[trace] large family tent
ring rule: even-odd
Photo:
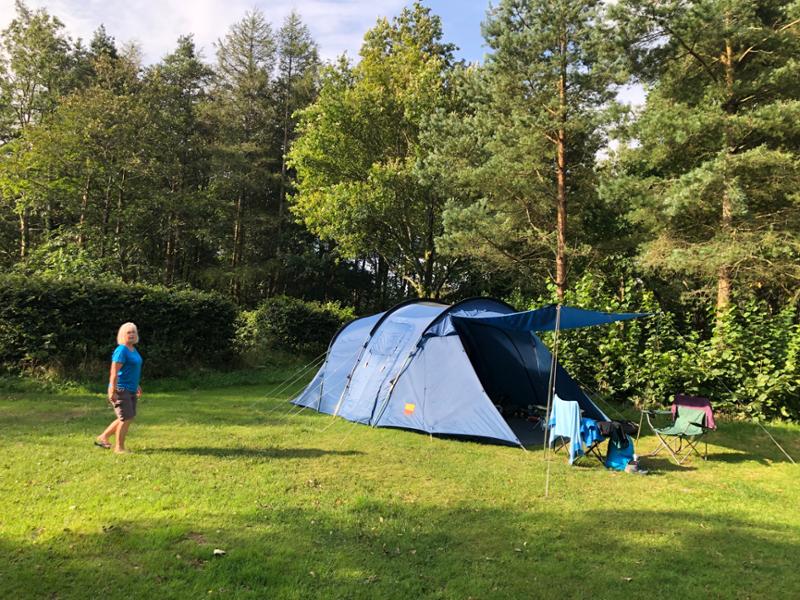
[[[352,421],[379,427],[396,427],[436,434],[478,437],[516,444],[521,442],[502,416],[522,407],[547,405],[552,355],[534,332],[588,326],[635,318],[643,315],[632,313],[614,314],[551,306],[532,311],[517,312],[506,303],[491,298],[472,298],[450,306],[430,301],[415,300],[402,303],[386,312],[354,320],[340,329],[331,342],[323,365],[310,383],[292,403]],[[609,419],[589,398],[563,368],[556,365],[555,392],[563,399],[576,400],[587,417],[605,421]]]

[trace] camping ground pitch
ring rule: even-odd
[[[569,468],[562,456],[553,458],[550,498],[543,498],[545,469],[541,451],[439,439],[399,430],[370,428],[306,410],[300,414],[287,401],[299,388],[276,399],[264,398],[264,386],[148,394],[129,438],[133,455],[118,457],[90,445],[109,417],[101,395],[0,394],[0,598],[198,598],[531,598],[594,597],[791,598],[799,588],[800,522],[797,471],[754,425],[723,422],[710,443],[710,461],[679,468],[660,458],[647,464],[654,471],[647,477],[608,472],[598,464]],[[800,454],[800,427],[781,425],[769,429],[791,454]],[[642,451],[656,444],[653,436],[640,441]]]

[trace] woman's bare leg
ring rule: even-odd
[[[103,432],[97,439],[102,442],[108,443],[108,437],[117,433],[117,430],[120,423],[120,419],[115,419]]]
[[[120,421],[116,431],[116,435],[115,452],[120,453],[125,452],[124,444],[126,435],[131,422],[131,420],[127,420],[125,421]]]

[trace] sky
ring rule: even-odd
[[[141,46],[145,63],[154,63],[175,48],[178,36],[191,32],[206,61],[213,61],[215,41],[224,36],[230,26],[254,8],[260,9],[276,30],[290,10],[295,9],[309,27],[324,60],[333,60],[344,52],[352,58],[356,58],[365,33],[379,18],[396,16],[411,0],[25,0],[30,8],[44,7],[63,22],[69,35],[88,42],[96,28],[102,24],[119,45],[132,41]],[[428,0],[424,3],[442,19],[444,39],[459,46],[457,57],[470,62],[481,62],[487,50],[481,35],[481,24],[489,7],[489,0]],[[0,28],[4,29],[15,16],[14,0],[0,0]],[[621,91],[619,99],[636,104],[642,103],[644,93],[638,86]]]

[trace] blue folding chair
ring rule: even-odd
[[[556,453],[566,447],[569,452],[569,464],[573,464],[583,456],[593,455],[603,464],[604,459],[598,445],[606,439],[600,432],[596,421],[587,417],[582,417],[580,407],[577,401],[564,400],[555,395],[553,399],[553,410],[549,424],[549,444],[552,448],[556,441],[560,444],[554,448]]]

